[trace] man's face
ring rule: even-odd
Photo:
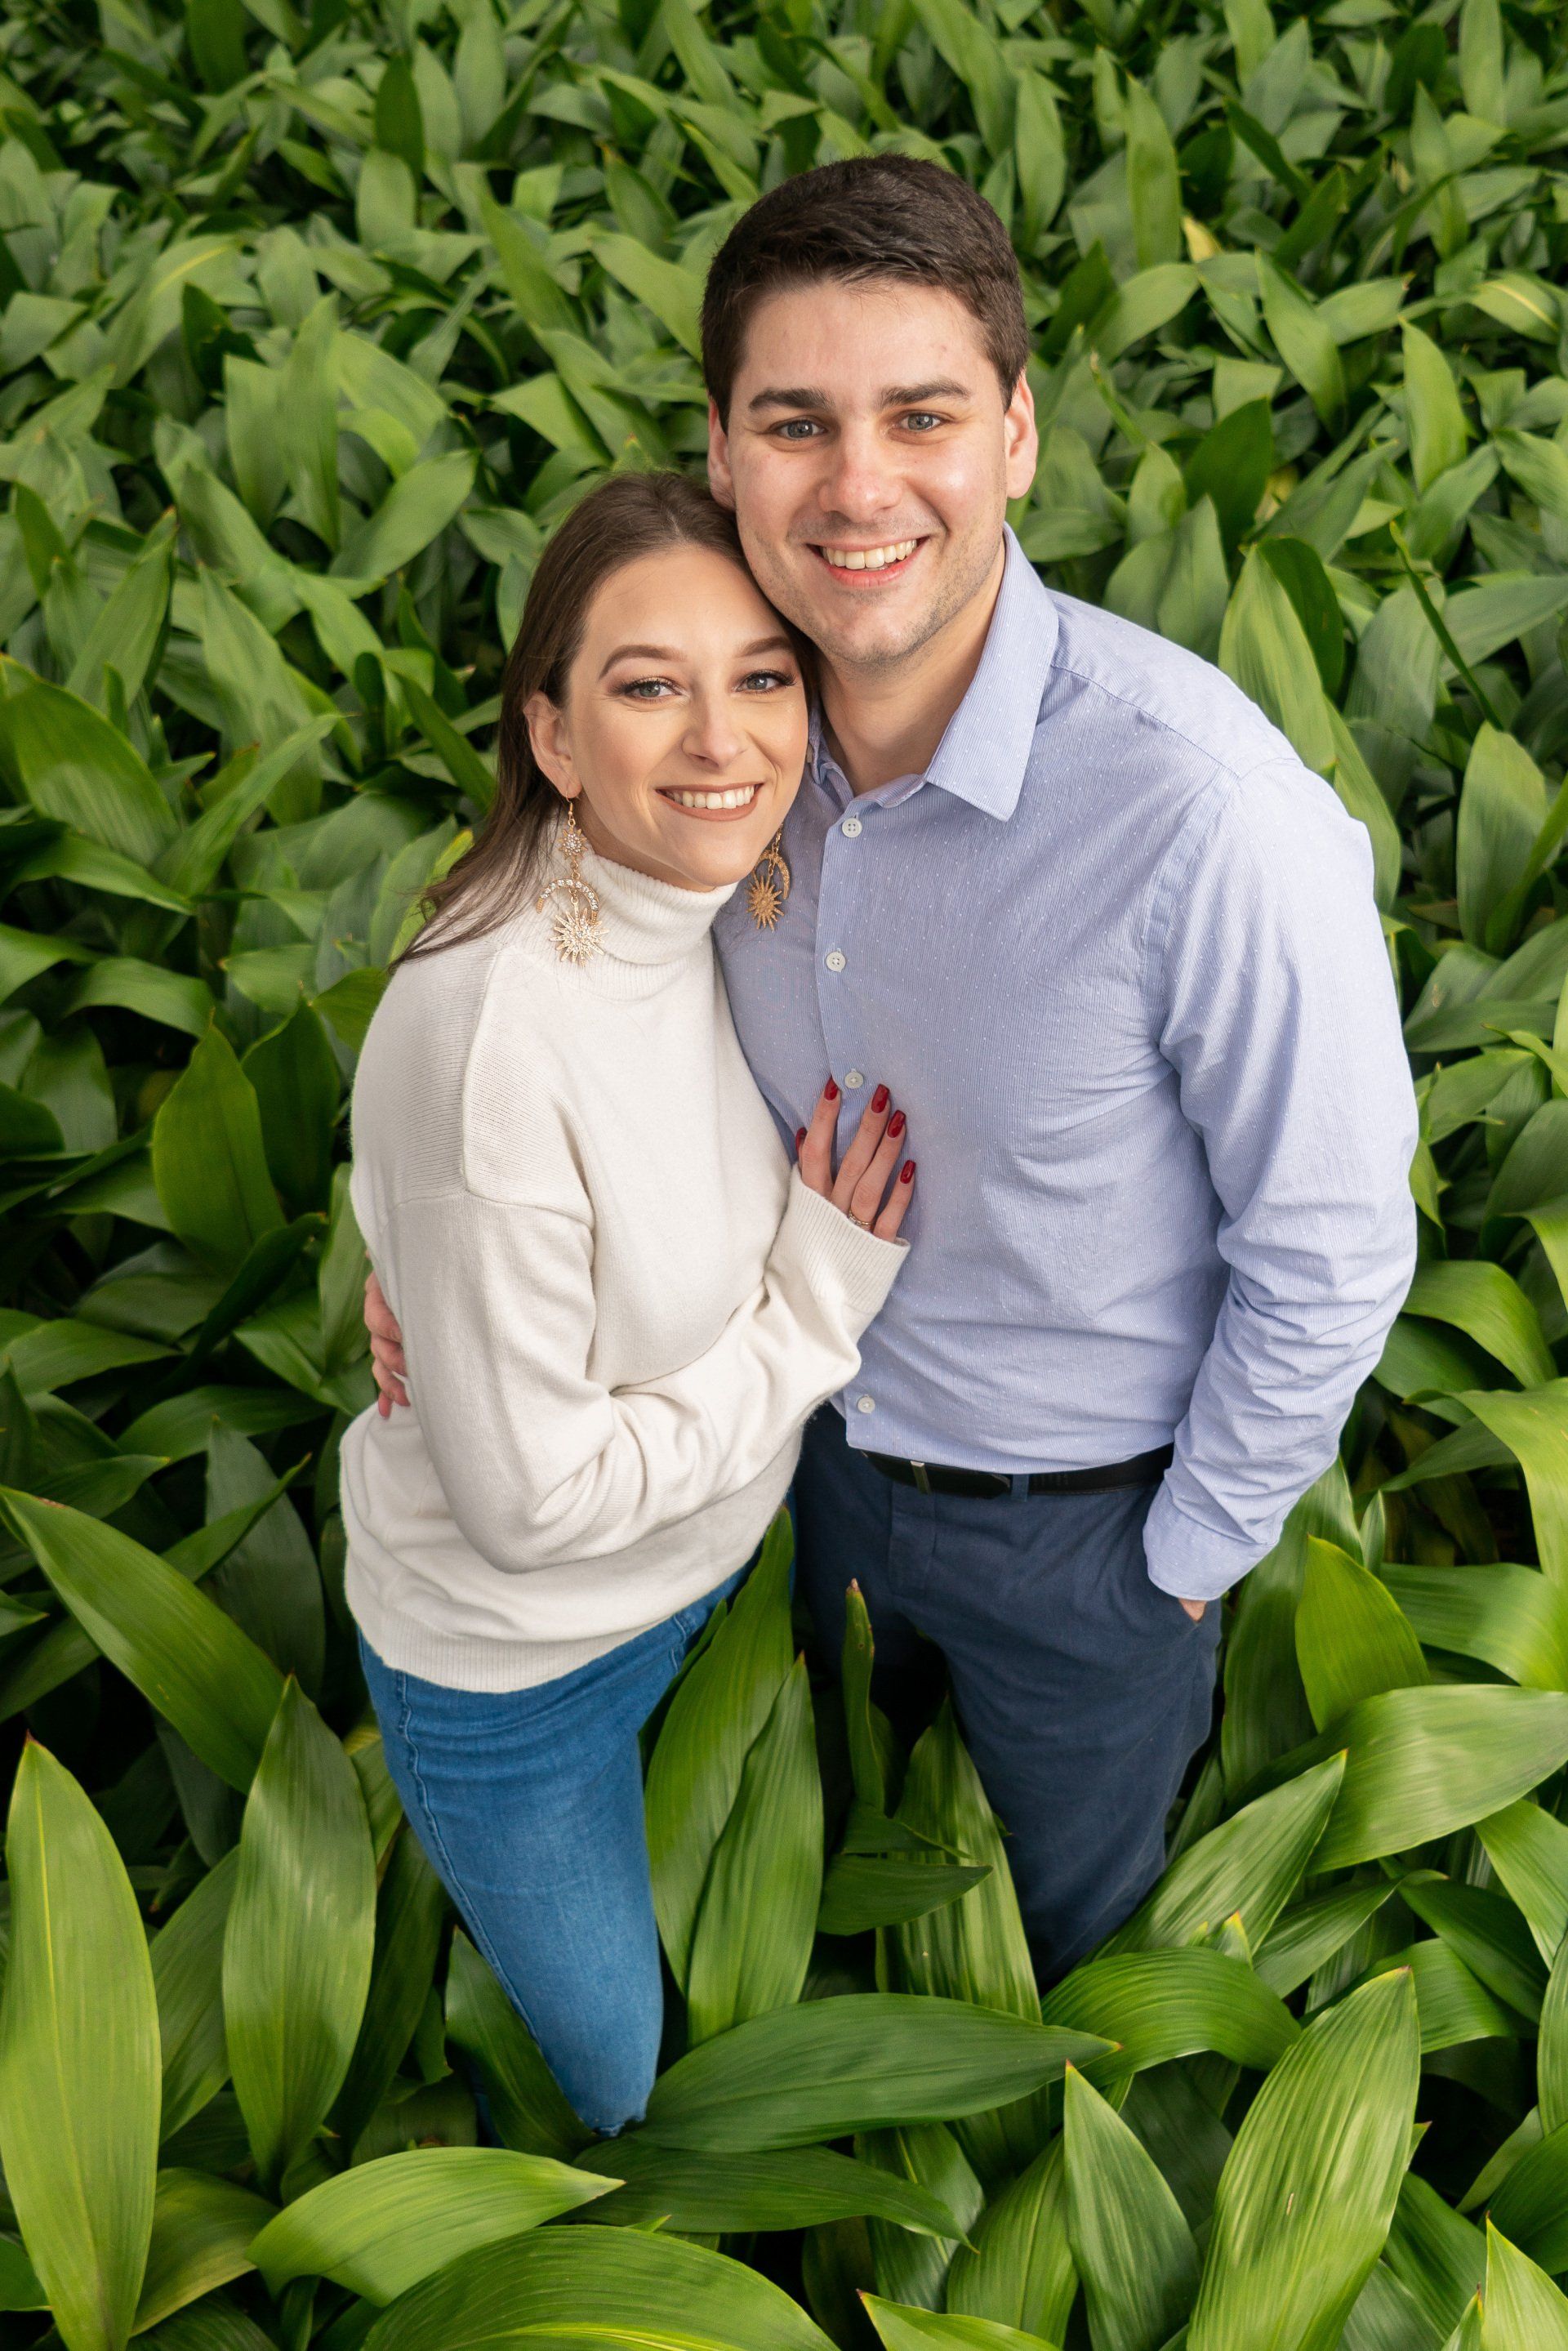
[[[766,297],[751,317],[725,427],[710,403],[710,483],[717,498],[734,508],[746,556],[763,593],[815,642],[833,667],[845,675],[898,665],[935,637],[982,589],[998,563],[1007,501],[1029,489],[1038,455],[1032,396],[1022,380],[1006,405],[976,319],[947,290],[884,280],[849,285],[828,279]]]

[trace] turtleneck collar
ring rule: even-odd
[[[686,890],[603,857],[586,845],[581,862],[582,876],[600,900],[602,945],[605,954],[618,962],[649,966],[669,965],[687,957],[711,931],[719,912],[741,885],[739,881],[710,891]],[[545,880],[554,880],[567,871],[557,843],[552,846]]]

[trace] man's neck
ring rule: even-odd
[[[877,789],[902,775],[924,771],[975,675],[985,644],[1005,568],[1005,541],[983,587],[942,629],[902,661],[876,668],[837,669],[823,656],[820,691],[826,743],[857,796]]]

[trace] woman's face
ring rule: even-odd
[[[536,693],[524,712],[539,766],[573,805],[586,838],[600,854],[676,885],[708,891],[748,875],[780,825],[802,778],[807,736],[806,693],[799,664],[780,619],[739,563],[709,549],[681,544],[634,559],[602,582],[592,601],[561,705]]]

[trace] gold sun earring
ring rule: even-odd
[[[747,902],[750,912],[758,928],[770,932],[776,925],[791,888],[791,875],[781,849],[782,827],[758,861],[748,887]]]
[[[569,871],[548,884],[538,896],[535,907],[544,914],[552,899],[560,899],[555,913],[552,935],[559,959],[581,966],[602,951],[600,902],[597,893],[582,877],[580,867],[585,841],[569,800],[561,843]]]

